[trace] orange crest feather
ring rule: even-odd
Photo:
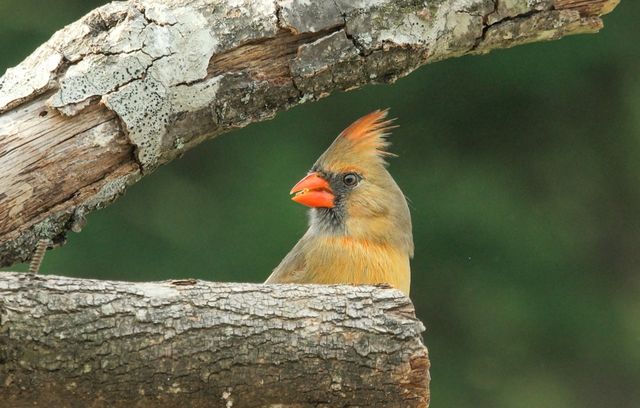
[[[377,164],[385,165],[384,156],[395,156],[385,150],[390,144],[386,139],[387,131],[393,128],[393,119],[385,120],[389,109],[385,109],[372,112],[358,119],[343,131],[319,159],[316,164],[329,170],[338,171],[351,166],[365,166]]]
[[[384,120],[388,114],[388,109],[377,110],[366,115],[357,120],[344,130],[339,137],[343,137],[351,142],[355,150],[362,151],[373,151],[379,154],[388,155],[389,153],[384,150],[390,143],[385,139],[387,135],[386,131],[394,127],[392,125],[393,119],[389,120]]]

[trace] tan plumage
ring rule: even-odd
[[[387,170],[384,158],[390,154],[384,150],[388,145],[385,132],[390,129],[391,121],[384,121],[388,111],[379,110],[362,117],[342,132],[312,167],[310,174],[291,191],[298,191],[294,200],[311,207],[309,229],[268,278],[266,283],[368,284],[387,283],[408,295],[410,287],[410,259],[413,255],[413,245],[410,214],[405,197]],[[355,185],[349,185],[355,176],[358,181]]]

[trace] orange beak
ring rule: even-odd
[[[295,185],[290,192],[290,194],[294,194],[291,200],[309,207],[318,208],[333,208],[335,197],[327,180],[315,172],[310,173]]]

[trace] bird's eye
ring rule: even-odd
[[[348,173],[343,176],[343,182],[346,186],[351,187],[355,186],[359,181],[359,176],[355,173]]]

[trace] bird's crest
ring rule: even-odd
[[[392,125],[394,119],[386,120],[388,109],[373,111],[358,119],[344,130],[340,134],[332,144],[319,159],[317,164],[335,170],[339,168],[351,165],[365,165],[374,163],[386,164],[384,157],[394,155],[385,150],[391,144],[386,138],[388,130],[397,127]]]

